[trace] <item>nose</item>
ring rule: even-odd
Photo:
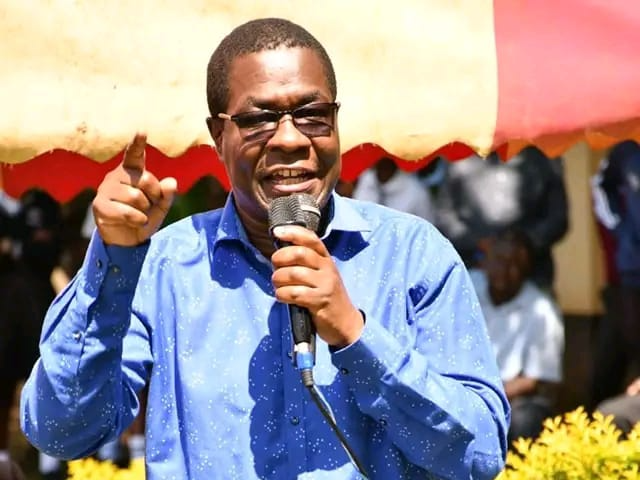
[[[285,115],[280,120],[274,134],[269,141],[267,145],[269,149],[278,149],[287,152],[293,152],[299,149],[310,147],[311,143],[310,139],[299,130],[295,125],[291,116],[289,115]]]

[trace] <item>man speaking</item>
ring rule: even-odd
[[[34,446],[56,457],[75,458],[91,454],[102,444],[117,437],[135,417],[139,407],[136,393],[148,383],[146,463],[148,480],[185,479],[470,479],[492,479],[503,467],[509,411],[478,303],[467,273],[450,244],[426,221],[369,203],[344,199],[333,192],[341,169],[336,78],[329,56],[310,32],[284,19],[261,19],[237,27],[216,47],[207,70],[208,126],[233,188],[224,208],[192,216],[158,231],[177,188],[174,178],[157,179],[144,165],[145,135],[135,135],[120,166],[105,177],[92,204],[97,226],[80,273],[50,307],[43,328],[39,358],[22,393],[22,428]],[[317,233],[294,219],[269,228],[269,210],[275,198],[302,194],[313,197],[321,214]],[[297,305],[312,324],[314,343],[311,361],[303,342],[294,345],[289,305]],[[300,369],[313,372],[315,387],[308,389],[301,379]],[[328,411],[317,408],[319,397]]]

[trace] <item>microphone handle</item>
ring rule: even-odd
[[[289,309],[293,347],[293,360],[297,368],[308,369],[312,368],[315,364],[315,328],[311,319],[309,311],[305,308],[294,304],[289,304]],[[290,242],[282,241],[275,239],[275,245],[277,249],[292,245]],[[294,222],[289,223],[302,226],[306,228],[306,225]]]
[[[309,311],[307,309],[294,304],[290,304],[289,307],[292,335],[293,341],[295,345],[302,343],[307,343],[311,345],[314,340],[315,330],[311,320]]]

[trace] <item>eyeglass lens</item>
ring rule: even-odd
[[[327,136],[331,134],[334,126],[334,115],[338,105],[334,103],[317,103],[303,106],[291,111],[275,111],[265,110],[248,112],[234,115],[233,119],[243,132],[245,139],[254,141],[271,137],[277,129],[280,119],[287,113],[291,114],[293,122],[300,132],[308,137]]]

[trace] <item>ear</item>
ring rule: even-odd
[[[210,134],[215,144],[217,151],[220,152],[222,151],[223,136],[222,134],[224,129],[224,121],[219,118],[209,117],[205,120]]]

